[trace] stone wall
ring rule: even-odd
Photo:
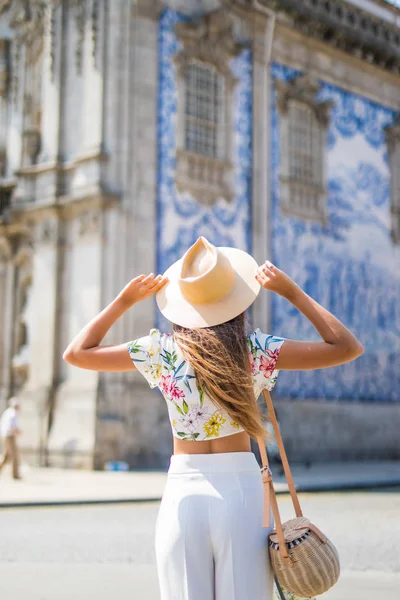
[[[272,207],[272,256],[274,261],[288,272],[306,291],[334,313],[359,337],[365,348],[365,354],[355,362],[341,367],[312,372],[281,373],[275,392],[275,399],[290,457],[294,460],[309,459],[398,458],[397,432],[399,424],[398,364],[400,358],[399,315],[396,298],[399,292],[399,247],[392,242],[390,232],[390,176],[384,128],[394,123],[400,107],[400,82],[398,77],[307,38],[278,25],[273,48],[272,82],[287,80],[309,73],[321,82],[320,99],[333,101],[328,133],[327,158],[327,199],[328,221],[326,225],[285,216],[280,209],[280,118],[275,106],[276,94],[272,89],[271,131]],[[303,317],[284,300],[274,297],[272,307],[272,333],[298,339],[318,339],[318,335]]]
[[[268,62],[273,23],[268,13],[251,13],[247,0],[191,2],[148,0],[90,1],[49,3],[43,16],[41,2],[20,28],[12,24],[12,11],[1,14],[0,31],[4,38],[21,42],[12,46],[7,142],[7,175],[16,185],[11,221],[0,221],[0,323],[2,327],[0,409],[11,393],[17,393],[22,403],[23,452],[32,461],[56,465],[101,468],[110,459],[127,459],[132,467],[166,467],[173,446],[164,399],[136,373],[96,373],[77,369],[63,363],[62,352],[79,329],[108,304],[129,280],[141,272],[162,271],[201,234],[218,244],[232,244],[253,252],[259,262],[270,256],[290,272],[293,244],[286,247],[281,232],[293,237],[297,225],[281,219],[277,207],[276,171],[277,121],[270,122],[274,112],[274,81],[279,73],[310,72],[323,81],[328,97],[348,97],[362,109],[376,103],[376,114],[389,124],[400,107],[399,78],[389,71],[295,31],[281,14],[276,25],[272,50],[273,71]],[[372,446],[379,457],[394,458],[398,415],[394,365],[390,366],[389,353],[398,358],[397,320],[385,309],[393,291],[385,282],[380,296],[385,307],[384,324],[375,328],[363,362],[351,372],[317,374],[318,390],[310,375],[281,373],[275,396],[284,435],[291,459],[370,457]],[[233,96],[231,143],[235,194],[231,199],[205,205],[175,188],[176,140],[183,137],[177,102],[179,84],[174,57],[181,48],[175,25],[222,7],[240,49],[228,64],[237,81]],[[155,304],[151,299],[130,309],[105,338],[103,343],[122,343],[148,333],[152,326],[170,327],[157,316]],[[276,333],[298,338],[312,333],[283,307],[263,293],[252,310],[255,323]],[[383,216],[379,236],[380,258],[388,263],[395,282],[394,263],[382,241],[388,220]],[[378,151],[385,190],[389,179],[382,146]],[[377,216],[386,214],[386,195],[374,214],[371,232],[377,230]],[[37,46],[27,34],[32,24],[38,38]],[[341,241],[339,254],[342,258],[350,246]],[[299,268],[305,274],[305,255],[300,253]],[[11,8],[25,10],[25,4],[17,0]],[[338,312],[352,326],[348,311]],[[378,372],[372,385],[367,371]],[[356,402],[358,384],[364,403]],[[331,391],[338,378],[340,395]],[[388,339],[395,350],[382,349]],[[311,227],[310,240],[319,238]],[[364,343],[361,326],[355,327]],[[334,179],[339,177],[335,158]]]

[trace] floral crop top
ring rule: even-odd
[[[229,435],[243,431],[242,427],[229,417],[227,413],[216,405],[202,390],[197,387],[194,370],[184,358],[172,334],[165,334],[156,329],[152,329],[149,335],[127,343],[128,351],[136,368],[146,378],[151,388],[158,387],[162,393],[167,403],[172,432],[175,437],[185,440],[196,441],[208,440]],[[264,388],[272,390],[277,380],[278,372],[275,367],[284,339],[266,334],[257,329],[247,337],[247,341],[255,395],[257,399]]]

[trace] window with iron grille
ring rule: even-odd
[[[290,201],[294,213],[305,218],[315,218],[323,212],[323,207],[318,205],[325,200],[321,194],[323,187],[323,173],[324,133],[312,107],[297,101],[290,101],[288,113],[289,123],[289,144],[288,151],[289,171]]]
[[[187,194],[201,204],[209,206],[218,201],[231,202],[234,197],[234,177],[233,166],[234,144],[233,134],[234,128],[233,110],[234,100],[234,90],[238,80],[231,68],[230,61],[242,51],[243,45],[236,40],[233,21],[225,9],[221,9],[206,16],[195,23],[179,22],[175,28],[180,46],[173,59],[176,70],[177,98],[176,155],[175,183],[178,194]]]
[[[187,67],[185,80],[186,88],[185,117],[185,150],[208,157],[220,158],[222,153],[221,142],[221,127],[223,123],[223,107],[224,83],[223,78],[213,66],[198,61],[194,61]]]
[[[320,149],[319,144],[320,132],[320,128],[314,113],[311,107],[292,100],[289,106],[289,160],[290,178],[303,183],[311,185],[320,181]]]
[[[302,76],[289,82],[277,82],[277,101],[280,114],[281,157],[280,180],[281,185],[280,194],[280,207],[284,214],[296,216],[305,220],[312,220],[326,223],[327,219],[325,172],[325,161],[327,141],[327,131],[331,101],[319,102],[318,97],[319,84],[311,78],[306,76]]]

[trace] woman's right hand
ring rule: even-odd
[[[296,292],[300,290],[299,286],[285,273],[274,265],[269,261],[264,261],[266,262],[257,269],[256,278],[257,280],[264,289],[270,290],[288,299],[290,299]]]

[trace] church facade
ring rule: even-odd
[[[163,398],[135,373],[101,373],[79,370],[63,362],[62,353],[73,336],[137,274],[166,270],[201,234],[217,245],[233,245],[251,252],[260,263],[268,257],[357,334],[366,351],[356,362],[325,371],[280,373],[274,396],[289,457],[293,460],[399,458],[398,429],[400,422],[400,47],[400,10],[384,0],[305,0],[225,0],[157,0],[0,1],[0,409],[12,394],[22,403],[22,451],[32,463],[101,468],[107,460],[126,459],[132,467],[166,467],[173,445]],[[312,327],[288,302],[264,292],[257,300],[249,317],[254,324],[275,335],[299,339],[318,339]],[[151,299],[132,308],[108,333],[103,343],[122,343],[147,334],[152,327],[168,328]]]

